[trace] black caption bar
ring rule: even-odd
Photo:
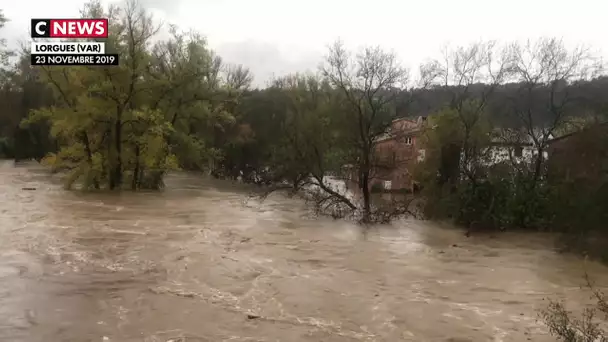
[[[118,54],[102,54],[104,55],[96,54],[31,54],[31,65],[34,66],[110,66],[119,65],[119,58]]]

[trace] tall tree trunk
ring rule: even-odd
[[[363,217],[362,219],[363,223],[369,223],[371,218],[371,196],[370,181],[371,165],[370,161],[371,157],[371,151],[368,150],[363,153],[363,161],[359,167],[359,177],[360,187],[362,192],[363,198]]]
[[[143,180],[144,182],[144,177],[145,167],[142,165],[140,165],[139,173],[138,178],[140,185],[141,188],[141,184]]]
[[[532,189],[536,188],[536,184],[540,178],[542,170],[542,165],[544,157],[543,152],[544,154],[544,148],[538,146],[537,151],[537,156],[535,161],[533,178]]]
[[[122,185],[122,139],[121,128],[122,130],[121,112],[118,112],[118,116],[115,125],[115,150],[116,154],[115,159],[116,157],[113,173],[114,188],[120,188]]]
[[[107,164],[107,172],[109,189],[112,190],[116,188],[116,185],[114,169],[114,157],[113,155],[114,151],[113,150],[114,148],[111,137],[108,141],[107,146],[107,153],[108,157]]]
[[[87,162],[91,170],[93,169],[92,151],[90,146],[90,142],[88,136],[88,135],[85,130],[82,134],[82,140],[85,147],[85,151],[87,156]],[[100,189],[99,183],[97,179],[94,175],[93,180],[93,184],[95,189]]]
[[[139,187],[140,164],[140,148],[138,144],[136,144],[135,147],[135,167],[133,173],[132,182],[131,186],[134,191],[138,189]]]
[[[371,204],[369,180],[369,170],[364,170],[362,173],[362,191],[364,204],[363,211],[363,222],[367,224],[370,220],[371,210]]]

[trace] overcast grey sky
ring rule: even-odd
[[[532,39],[542,36],[562,37],[569,44],[583,43],[598,49],[603,54],[608,52],[608,25],[606,19],[608,0],[579,0],[575,1],[555,0],[422,0],[418,1],[404,0],[139,0],[143,5],[152,10],[156,17],[168,23],[174,23],[185,29],[195,29],[208,37],[210,45],[229,62],[243,64],[251,68],[256,77],[256,84],[263,84],[273,76],[297,71],[316,70],[328,44],[339,38],[353,48],[371,44],[395,50],[406,66],[416,69],[426,58],[436,57],[441,46],[448,42],[453,45],[465,44],[482,39],[495,39],[506,41]],[[77,16],[84,1],[78,0],[3,0],[0,6],[11,21],[0,35],[10,40],[14,46],[17,39],[26,40],[30,17],[48,18]],[[106,3],[115,1],[101,0]]]

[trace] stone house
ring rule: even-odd
[[[411,170],[414,164],[425,159],[425,151],[422,147],[420,138],[426,122],[426,118],[420,117],[415,119],[407,118],[400,118],[393,121],[389,130],[386,134],[376,139],[375,144],[374,166],[372,171],[370,186],[375,187],[381,186],[385,190],[401,190],[406,189],[412,191],[414,187],[415,182],[412,178]]]
[[[369,187],[374,188],[381,187],[384,191],[399,190],[413,190],[415,182],[412,178],[411,170],[413,165],[419,161],[424,160],[425,152],[421,145],[421,135],[427,119],[423,117],[419,117],[415,119],[407,118],[401,118],[393,120],[387,132],[375,140],[373,167],[370,176]],[[346,177],[349,188],[357,182],[356,168],[352,165],[343,165],[342,170]]]

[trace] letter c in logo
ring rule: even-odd
[[[52,20],[53,19],[31,19],[31,27],[30,25],[31,38],[46,38],[50,37],[50,28]]]
[[[46,26],[47,24],[47,23],[43,21],[39,21],[41,22],[36,23],[35,28],[36,33],[41,36],[45,35],[45,31],[40,29],[41,26]]]

